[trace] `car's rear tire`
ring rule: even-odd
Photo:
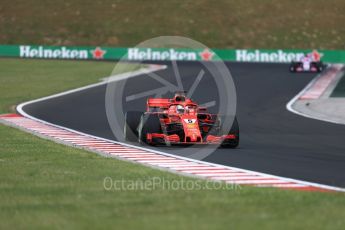
[[[233,120],[233,123],[230,130],[229,129],[228,133],[225,126],[224,128],[222,124],[221,130],[221,134],[224,135],[235,135],[235,139],[227,140],[224,141],[221,145],[221,147],[228,148],[237,148],[239,144],[240,140],[240,132],[239,125],[237,119],[237,117],[236,116]]]
[[[143,114],[142,112],[134,111],[128,111],[127,113],[126,111],[125,117],[124,132],[125,140],[131,142],[138,142],[138,128],[140,121],[141,117]]]
[[[139,126],[138,130],[139,138],[140,143],[144,143],[152,145],[154,145],[157,143],[153,142],[149,142],[147,139],[147,134],[152,133],[162,133],[162,130],[159,115],[157,114],[151,114],[147,113],[149,114],[143,114],[141,117]]]

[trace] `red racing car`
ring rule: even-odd
[[[224,147],[236,148],[239,144],[239,126],[236,117],[229,117],[208,113],[206,107],[201,107],[190,99],[186,97],[185,92],[177,92],[172,99],[158,98],[149,98],[147,101],[147,109],[145,113],[134,111],[126,112],[125,117],[124,133],[126,141],[145,143],[150,145],[167,144],[219,144]],[[224,128],[224,119],[233,119],[232,127]]]

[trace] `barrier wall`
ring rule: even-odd
[[[282,49],[276,50],[254,49],[202,49],[198,50],[170,48],[126,48],[104,47],[74,46],[52,46],[30,45],[0,45],[0,57],[34,58],[55,59],[91,59],[118,60],[124,57],[126,60],[135,60],[139,61],[146,60],[183,60],[187,61],[202,60],[206,61],[213,60],[253,62],[290,62],[297,59],[306,53],[310,53],[321,58],[324,62],[331,63],[345,63],[345,50],[290,50]]]

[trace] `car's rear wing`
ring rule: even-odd
[[[198,112],[200,113],[207,112],[207,108],[205,107],[198,107]]]
[[[147,101],[147,111],[151,111],[149,110],[153,108],[158,108],[167,109],[171,103],[170,100],[171,99],[157,98],[149,98]]]

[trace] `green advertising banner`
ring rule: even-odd
[[[189,61],[214,61],[221,60],[226,61],[249,62],[280,62],[285,63],[300,59],[304,54],[309,54],[316,58],[321,58],[322,61],[329,63],[345,63],[345,50],[289,50],[281,49],[277,50],[261,49],[201,49],[198,50],[175,48],[126,48],[104,47],[62,46],[21,45],[0,45],[0,57],[38,58],[49,59],[67,59],[90,60],[118,60],[122,58],[126,60],[141,61],[149,60],[158,61],[170,60]]]
[[[345,63],[345,50],[281,50],[283,49],[275,50],[271,50],[249,49],[242,49],[240,50],[236,50],[235,61],[254,62],[290,62],[295,60],[299,60],[300,58],[306,54],[311,54],[315,59],[320,59],[324,62],[331,63]]]

